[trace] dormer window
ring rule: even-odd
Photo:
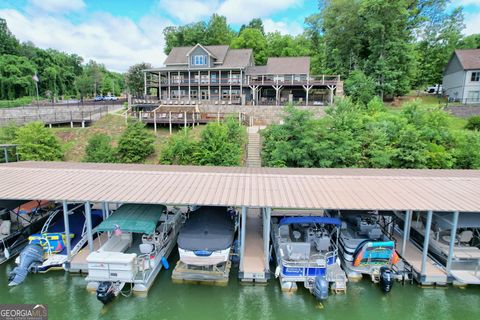
[[[195,55],[191,57],[191,64],[196,66],[200,66],[207,65],[207,56],[205,55]]]

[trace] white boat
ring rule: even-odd
[[[227,262],[229,258],[234,238],[236,213],[233,209],[229,210],[225,207],[200,207],[195,210],[189,212],[189,217],[181,229],[179,235],[177,243],[181,262],[188,266],[201,266],[201,267],[222,265]]]
[[[97,299],[106,304],[118,295],[126,284],[130,285],[130,292],[147,292],[162,267],[169,268],[167,259],[176,243],[178,232],[183,220],[183,213],[175,208],[173,212],[168,212],[165,205],[123,204],[115,212],[97,227],[97,232],[108,232],[109,236],[107,241],[96,251],[89,254],[87,258],[88,268],[87,287],[97,291]]]
[[[301,282],[320,300],[326,299],[331,283],[334,290],[346,290],[346,277],[337,260],[338,251],[337,244],[332,238],[333,234],[338,234],[341,221],[337,218],[314,216],[303,216],[301,217],[286,217],[282,218],[272,217],[272,240],[277,260],[277,268],[275,274],[280,280],[282,290],[295,290],[297,287],[296,283]]]
[[[456,282],[460,284],[480,284],[480,214],[475,212],[459,212],[456,235],[454,242],[452,262],[450,271]],[[430,256],[446,267],[449,253],[453,216],[453,212],[434,212],[432,216],[432,221],[428,248]],[[426,221],[426,212],[414,212],[411,225],[410,237],[419,247],[423,247]],[[404,221],[404,214],[397,214],[397,217]],[[399,227],[404,228],[401,224]]]

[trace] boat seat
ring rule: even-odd
[[[7,220],[2,221],[1,219],[0,222],[0,237],[3,238],[9,236],[11,232],[11,221]]]
[[[107,241],[99,250],[100,251],[119,252],[123,252],[127,250],[131,245],[132,241],[132,234],[130,233],[124,233],[119,236],[115,235],[112,235]]]
[[[330,246],[330,238],[326,236],[319,238],[315,238],[314,241],[316,249],[320,252],[324,251],[328,251],[328,250]]]
[[[473,232],[470,230],[464,230],[466,231],[462,231],[459,235],[459,239],[461,243],[468,243],[472,240],[473,236]]]

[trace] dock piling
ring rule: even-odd
[[[71,259],[71,246],[70,235],[69,216],[68,218],[69,213],[68,206],[68,202],[64,200],[63,203],[63,211],[65,230],[66,243],[67,253],[67,267]]]
[[[90,201],[86,201],[85,204],[85,211],[87,226],[88,245],[89,245],[90,252],[93,252],[94,250],[93,236],[92,229],[91,210]]]
[[[433,211],[429,210],[427,216],[427,222],[425,227],[423,248],[422,257],[421,274],[424,275],[426,274],[426,264],[428,252],[430,231],[432,222]]]
[[[451,231],[449,247],[449,252],[447,260],[446,268],[447,276],[451,275],[450,274],[452,261],[454,253],[454,246],[456,235],[457,228],[458,224],[459,212],[455,211],[453,214],[452,228]]]

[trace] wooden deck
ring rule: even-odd
[[[78,254],[73,257],[71,262],[70,265],[70,272],[78,272],[82,273],[83,272],[87,273],[88,271],[88,265],[86,259],[90,253],[90,250],[87,244],[84,248],[79,251]],[[98,250],[102,244],[103,245],[107,241],[108,237],[107,233],[102,233],[102,234],[94,239],[94,250]]]
[[[427,255],[426,266],[426,273],[422,275],[421,273],[422,265],[422,251],[418,248],[409,240],[406,245],[405,255],[403,257],[406,261],[406,262],[412,266],[414,274],[414,276],[419,283],[423,285],[432,285],[436,284],[441,285],[445,285],[447,282],[447,275],[442,266],[437,263],[429,257]],[[395,233],[393,237],[395,241],[397,248],[397,252],[400,252],[403,244],[403,236],[397,233]]]
[[[260,209],[255,209],[251,208],[247,210],[247,221],[246,225],[244,265],[243,271],[245,280],[265,278],[265,259],[263,237],[262,221],[260,215]]]

